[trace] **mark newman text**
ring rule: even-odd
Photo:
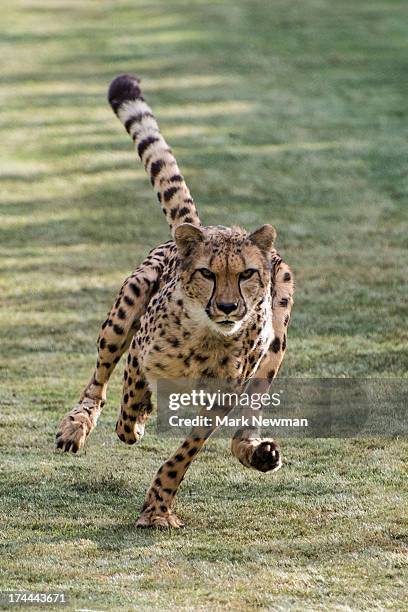
[[[240,427],[309,427],[308,419],[304,418],[268,418],[261,415],[242,416],[238,417],[200,415],[190,418],[180,417],[176,415],[171,415],[169,419],[169,426],[174,427],[231,427],[235,428]]]

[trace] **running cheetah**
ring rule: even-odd
[[[112,108],[132,138],[137,152],[147,172],[170,227],[173,239],[152,250],[142,264],[125,280],[113,307],[101,328],[97,343],[98,354],[95,371],[80,397],[79,403],[60,422],[56,439],[57,448],[75,453],[82,447],[95,426],[105,403],[108,381],[121,356],[128,351],[120,413],[116,425],[117,436],[126,444],[138,443],[143,436],[146,422],[152,412],[151,394],[158,379],[187,378],[191,379],[214,378],[247,383],[252,379],[263,380],[266,390],[277,374],[286,349],[287,331],[293,299],[293,275],[274,248],[276,233],[272,225],[264,225],[250,234],[238,227],[210,227],[202,226],[193,200],[171,150],[163,138],[150,108],[142,97],[138,78],[122,74],[111,83],[108,96]],[[194,427],[190,434],[172,456],[160,467],[148,492],[137,525],[141,527],[179,527],[183,525],[172,509],[175,495],[188,467],[205,443],[210,434]],[[266,472],[279,469],[282,460],[277,446],[272,439],[260,439],[258,431],[240,429],[233,437],[231,447],[233,455],[245,466]]]

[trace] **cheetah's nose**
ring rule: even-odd
[[[233,311],[237,309],[238,305],[237,303],[217,303],[217,308],[221,311],[228,315],[232,313]]]

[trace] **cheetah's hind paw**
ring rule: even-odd
[[[80,403],[70,412],[60,422],[56,436],[56,448],[66,452],[71,452],[75,453],[83,447],[87,438],[96,425],[100,410],[99,402],[89,399],[85,399]]]
[[[147,507],[141,514],[136,524],[137,528],[146,528],[167,529],[171,528],[178,529],[184,527],[184,523],[177,516],[172,510],[168,509],[164,512],[158,512],[156,508]]]

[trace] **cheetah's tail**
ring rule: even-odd
[[[200,222],[195,205],[188,188],[181,174],[174,156],[160,132],[158,125],[150,108],[142,97],[138,78],[128,75],[120,75],[113,80],[109,88],[108,99],[112,108],[134,141],[137,152],[146,170],[149,174],[153,186],[173,234],[176,227],[181,224],[187,222],[200,226]]]

